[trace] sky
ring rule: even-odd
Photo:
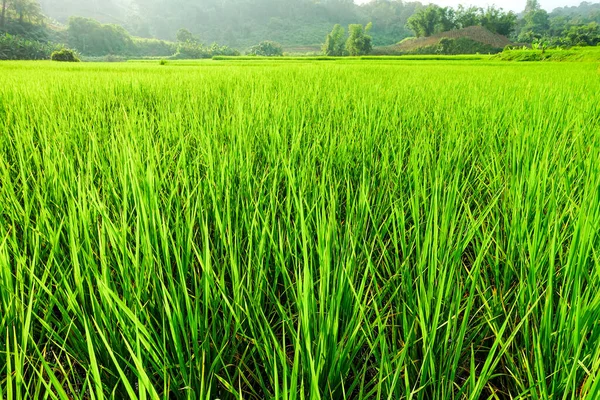
[[[525,8],[526,0],[501,0],[497,1],[491,0],[469,0],[465,1],[459,0],[436,0],[432,1],[428,0],[421,0],[422,3],[426,4],[430,2],[442,6],[450,6],[455,7],[461,4],[466,6],[471,5],[482,7],[486,7],[490,5],[517,12],[521,12]],[[540,5],[546,10],[551,11],[558,7],[579,5],[584,0],[540,0]],[[356,0],[357,3],[364,3],[370,0]],[[587,0],[595,4],[596,0]]]

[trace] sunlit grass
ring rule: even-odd
[[[543,64],[399,62],[207,63],[201,65],[101,64],[2,63],[0,73],[0,398],[15,399],[160,399],[165,398],[220,399],[597,399],[600,392],[600,78],[595,64]]]

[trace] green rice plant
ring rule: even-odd
[[[239,61],[169,62],[167,69],[154,62],[111,64],[90,63],[10,62],[0,64],[0,393],[2,399],[516,399],[597,399],[600,392],[600,121],[600,84],[595,63],[514,63],[463,60],[459,62],[429,60]]]

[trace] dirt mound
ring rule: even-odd
[[[504,36],[494,33],[483,27],[479,26],[473,26],[466,28],[444,32],[427,37],[407,39],[394,46],[394,49],[398,51],[412,51],[419,48],[424,47],[437,45],[442,38],[449,38],[453,39],[466,38],[491,46],[495,48],[501,49],[508,45],[512,45],[512,42]]]

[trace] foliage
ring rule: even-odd
[[[129,55],[147,57],[163,57],[170,56],[176,53],[178,46],[176,43],[153,39],[140,38],[132,37],[133,49]]]
[[[535,39],[543,37],[550,28],[550,24],[548,12],[540,8],[533,9],[525,14],[523,18],[524,24],[518,39],[521,42],[531,42]]]
[[[345,48],[347,53],[351,56],[358,56],[365,55],[370,53],[372,49],[372,38],[368,34],[372,27],[372,23],[368,23],[363,29],[363,26],[359,24],[353,24],[349,25],[349,36],[346,42]]]
[[[396,1],[374,1],[358,5],[350,1],[326,0],[180,0],[175,3],[167,0],[105,0],[100,7],[85,7],[90,1],[60,0],[42,0],[46,12],[52,17],[66,24],[70,15],[90,17],[105,23],[119,23],[134,36],[158,38],[175,42],[178,29],[186,26],[192,35],[199,37],[205,43],[215,42],[237,48],[247,48],[264,40],[271,40],[287,46],[308,45],[319,45],[334,24],[339,24],[344,27],[351,23],[365,24],[372,21],[374,25],[373,35],[374,45],[392,44],[412,34],[406,27],[406,21],[420,3]]]
[[[176,36],[177,42],[182,43],[189,43],[200,44],[200,40],[196,37],[188,30],[184,28],[180,28],[182,29],[179,29]]]
[[[0,0],[0,29],[4,29],[8,20],[13,19],[22,24],[26,22],[30,24],[37,24],[41,22],[43,18],[39,2],[36,0]]]
[[[271,41],[264,41],[254,46],[248,51],[248,54],[256,56],[264,56],[268,57],[277,56],[283,56],[283,50],[282,46],[278,43]]]
[[[74,51],[69,49],[64,48],[59,50],[55,51],[51,54],[51,60],[61,62],[79,62],[80,60],[77,55]]]
[[[600,62],[600,47],[575,47],[568,49],[547,49],[543,50],[539,49],[506,49],[494,58],[504,61],[522,61],[532,62],[536,61],[559,62],[589,62],[596,63]]]
[[[240,53],[226,46],[220,46],[216,44],[206,47],[195,37],[185,29],[180,30],[179,35],[180,42],[176,43],[154,39],[136,38],[131,36],[122,28],[116,25],[108,24],[101,24],[97,21],[85,18],[75,17],[70,19],[68,30],[69,44],[81,52],[84,56],[101,57],[109,55],[131,57],[162,57],[173,56],[174,58],[193,59],[209,58],[215,55],[235,55]]]
[[[369,1],[363,3],[357,8],[356,15],[350,22],[359,23],[373,22],[373,28],[370,33],[373,37],[373,44],[377,46],[394,44],[404,38],[414,35],[407,26],[408,18],[414,14],[417,8],[421,7],[420,3],[412,1]]]
[[[24,39],[35,41],[46,42],[52,41],[50,36],[55,31],[48,28],[46,25],[27,22],[20,22],[15,19],[8,19],[5,24],[3,29],[0,27],[0,33],[6,33],[23,38]]]
[[[559,46],[566,47],[592,45],[597,44],[599,35],[598,26],[600,22],[600,4],[594,4],[583,2],[579,6],[559,8],[549,13],[542,9],[536,1],[529,1],[521,25],[518,37],[519,41],[525,43],[543,42],[551,46]]]
[[[569,46],[595,46],[600,44],[600,24],[593,22],[586,25],[576,26],[572,26],[567,30],[563,34],[563,44]]]
[[[201,44],[190,42],[179,42],[177,48],[174,58],[179,59],[196,59],[211,58],[206,48]]]
[[[505,13],[500,7],[500,9],[493,7],[489,7],[484,11],[482,11],[479,22],[479,24],[492,32],[497,33],[501,35],[508,36],[512,35],[517,25],[517,15],[511,11]]]
[[[430,36],[436,33],[448,31],[456,27],[454,12],[450,7],[440,7],[435,5],[431,5],[420,10],[408,19],[407,26],[414,31],[417,37],[426,36]]]
[[[493,54],[501,52],[503,49],[493,47],[493,46],[465,37],[459,38],[441,38],[436,45],[418,47],[406,54],[440,54],[445,55],[478,54]]]
[[[58,49],[56,45],[31,40],[8,34],[0,34],[0,60],[42,60],[49,59],[52,52]]]
[[[510,11],[505,13],[502,8],[489,7],[486,9],[475,7],[469,7],[459,6],[456,11],[448,7],[444,8],[434,5],[430,5],[429,7],[422,9],[411,17],[408,21],[408,25],[415,33],[418,37],[425,36],[430,36],[437,33],[444,32],[454,29],[466,28],[472,26],[482,26],[491,31],[505,36],[509,36],[515,28],[517,21],[517,15]]]
[[[220,46],[214,42],[210,47],[206,47],[202,44],[189,41],[186,42],[181,42],[178,44],[177,51],[173,57],[175,59],[202,59],[211,58],[215,56],[237,56],[240,54],[237,50],[229,48],[228,46]]]
[[[332,32],[327,35],[325,42],[322,48],[323,54],[329,56],[343,56],[345,52],[345,30],[341,25],[337,24],[333,28]]]
[[[76,17],[69,18],[68,33],[68,45],[79,51],[82,55],[97,56],[112,54],[116,55],[121,54],[127,54],[131,52],[134,46],[131,36],[120,26],[112,24],[102,24],[90,18]]]
[[[0,63],[0,393],[7,399],[443,399],[597,399],[600,371],[600,255],[600,136],[598,63],[530,65],[461,61],[433,62],[429,61],[355,60],[316,62],[238,61],[201,68],[164,68],[156,62],[120,64]]]
[[[104,23],[118,23],[133,35],[175,41],[179,27],[191,27],[186,31],[189,38],[202,38],[204,43],[215,42],[238,48],[245,48],[266,39],[282,43],[286,48],[304,45],[318,46],[334,24],[345,26],[352,23],[367,24],[370,20],[375,25],[371,33],[373,45],[392,45],[412,35],[411,29],[419,32],[419,36],[426,36],[452,29],[480,25],[494,32],[529,43],[536,39],[559,38],[572,26],[582,26],[593,22],[600,23],[600,5],[584,2],[580,6],[559,8],[549,13],[547,21],[537,2],[530,2],[520,21],[514,13],[497,8],[459,7],[455,9],[433,6],[424,8],[419,2],[385,1],[369,1],[357,6],[350,1],[325,0],[321,1],[305,0],[193,0],[179,0],[176,6],[167,0],[105,0],[100,7],[86,7],[87,1],[61,0],[42,0],[43,10],[64,23],[69,15],[92,17]],[[18,21],[17,15],[12,11],[8,23]],[[68,40],[47,39],[51,41],[68,44]],[[42,41],[47,40],[39,36],[28,38]],[[142,53],[130,50],[131,55]]]

